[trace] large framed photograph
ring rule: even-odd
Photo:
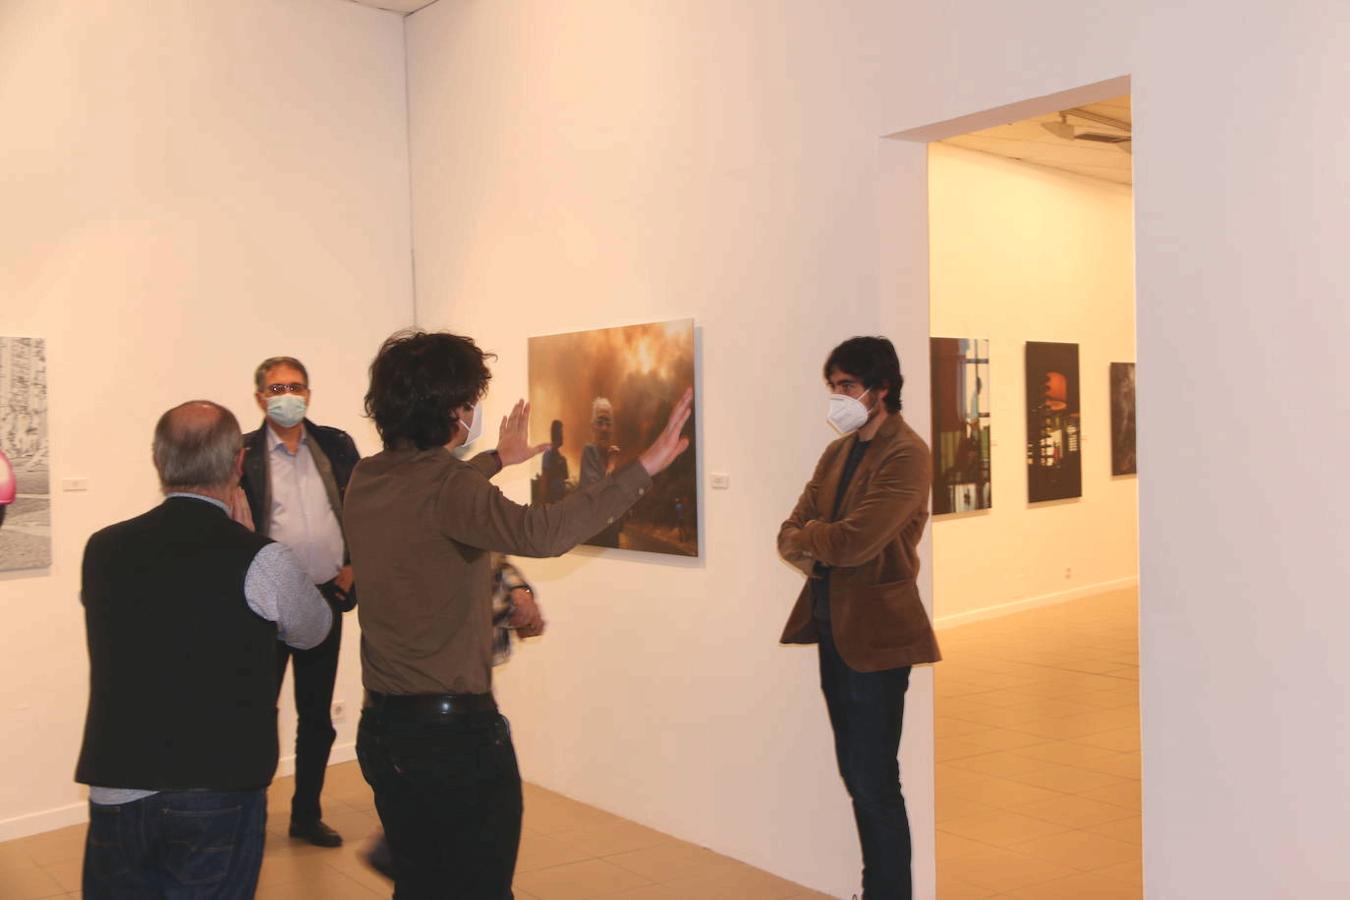
[[[989,341],[985,339],[941,338],[930,338],[933,453],[934,458],[933,515],[939,515],[988,509],[992,507],[991,468],[991,422],[989,366]]]
[[[51,521],[50,470],[47,434],[47,391],[45,345],[41,338],[21,337],[0,337],[0,571],[45,568],[51,566]]]
[[[528,371],[532,440],[556,445],[542,456],[540,475],[532,482],[532,500],[553,503],[630,463],[655,439],[686,388],[695,385],[695,347],[693,319],[671,321],[529,338]],[[589,545],[692,557],[699,556],[699,511],[696,415],[691,415],[686,431],[691,447],[656,479],[651,490],[625,515],[585,542]]]
[[[1073,343],[1027,342],[1026,353],[1028,500],[1032,503],[1080,497],[1082,493],[1082,475],[1079,346]]]

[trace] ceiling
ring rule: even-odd
[[[354,2],[364,6],[407,14],[415,11],[436,1],[434,0],[348,0],[348,2]]]
[[[1042,126],[1048,123],[1060,126],[1061,114],[1077,135],[1092,134],[1125,137],[1129,132],[1091,119],[1097,115],[1129,126],[1132,122],[1129,95],[1075,108],[1089,116],[1079,116],[1070,110],[1048,114],[947,139],[943,143],[1125,185],[1132,185],[1132,156],[1118,144],[1058,136]]]

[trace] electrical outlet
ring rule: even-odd
[[[711,473],[711,485],[713,489],[720,490],[727,490],[730,486],[730,475],[723,473]]]
[[[337,700],[333,702],[331,709],[331,717],[333,721],[341,721],[345,719],[346,711],[346,705],[344,700]]]

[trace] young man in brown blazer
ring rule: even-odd
[[[818,643],[822,687],[834,735],[838,766],[853,803],[862,852],[864,900],[907,900],[912,896],[909,827],[899,779],[898,752],[903,720],[904,698],[912,665],[936,662],[940,657],[935,637],[917,590],[918,545],[928,518],[932,460],[927,445],[900,415],[903,380],[894,346],[884,337],[855,337],[834,348],[823,369],[830,395],[828,420],[844,436],[828,445],[791,515],[782,525],[778,539],[780,555],[809,576],[780,638],[785,643]]]

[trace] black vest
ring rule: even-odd
[[[244,593],[245,578],[256,553],[270,541],[233,522],[224,511],[204,500],[171,497],[150,512],[94,533],[85,547],[81,601],[85,607],[90,670],[90,697],[76,781],[111,788],[249,790],[269,785],[278,761],[276,625],[250,611]]]

